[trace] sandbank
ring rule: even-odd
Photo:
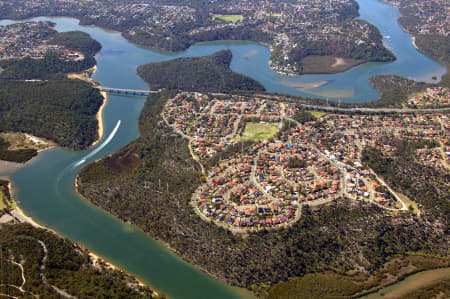
[[[253,56],[257,54],[258,54],[258,50],[252,50],[248,51],[245,55],[245,57],[248,57]]]
[[[412,36],[412,45],[417,49],[415,50],[419,50],[416,44],[416,40],[415,36]]]
[[[322,81],[306,83],[297,82],[299,83],[289,82],[283,81],[282,84],[286,86],[303,89],[312,89],[320,87],[328,83],[328,81]]]
[[[354,95],[354,91],[353,89],[347,90],[333,90],[321,91],[317,91],[309,89],[302,89],[301,91],[309,93],[313,95],[325,97],[330,98],[346,98],[353,97]]]
[[[96,118],[98,122],[98,139],[92,143],[93,144],[89,147],[92,147],[99,143],[100,141],[103,137],[104,132],[103,115],[103,110],[105,107],[107,103],[107,96],[106,92],[102,91],[100,93],[102,94],[103,98],[104,99],[102,104],[99,109],[99,110],[96,115]]]
[[[339,66],[344,65],[346,64],[345,59],[341,58],[337,58],[336,56],[334,64],[331,65],[332,68],[335,68]]]
[[[92,80],[92,76],[94,75],[97,70],[97,66],[95,64],[95,66],[80,73],[71,73],[67,74],[67,78],[72,79],[77,79],[88,82],[94,85],[99,84]]]
[[[0,174],[5,175],[7,175],[13,173],[25,165],[21,163],[12,162],[1,160],[0,161]]]

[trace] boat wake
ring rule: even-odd
[[[91,158],[93,156],[103,149],[105,146],[109,144],[114,137],[118,130],[120,126],[121,122],[119,119],[116,125],[110,134],[104,142],[94,150],[81,159],[81,160],[74,164],[74,168],[79,166],[85,163],[87,159]]]

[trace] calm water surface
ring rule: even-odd
[[[74,179],[82,166],[116,151],[133,140],[138,136],[137,120],[146,98],[108,95],[108,103],[103,112],[105,130],[103,140],[95,147],[83,152],[72,152],[57,148],[43,152],[30,164],[11,175],[16,191],[16,199],[23,210],[37,221],[82,244],[119,266],[137,275],[140,279],[173,298],[240,298],[249,296],[241,291],[231,288],[201,272],[172,254],[156,242],[134,227],[124,223],[81,199],[74,191]],[[55,22],[57,31],[81,30],[88,33],[102,44],[102,50],[97,56],[98,70],[93,78],[105,86],[146,90],[147,86],[136,74],[136,67],[144,63],[168,60],[179,57],[208,55],[223,49],[230,49],[233,53],[231,68],[235,71],[245,74],[263,83],[268,91],[301,95],[309,94],[293,85],[326,81],[324,85],[308,92],[331,98],[347,101],[364,101],[376,99],[378,94],[367,84],[367,78],[377,74],[395,74],[420,80],[431,81],[432,76],[440,77],[446,70],[434,61],[416,51],[411,44],[411,37],[400,29],[394,19],[399,15],[397,9],[374,0],[359,0],[361,17],[376,25],[383,34],[392,37],[384,40],[399,59],[390,64],[370,63],[356,67],[344,73],[333,75],[315,75],[291,77],[281,76],[271,71],[268,66],[269,50],[265,47],[254,43],[234,42],[206,43],[193,46],[183,53],[169,54],[138,47],[129,43],[118,33],[103,30],[96,27],[78,26],[78,20],[67,18],[35,18],[35,20],[50,20]],[[0,25],[7,25],[13,21],[0,21]],[[386,15],[392,16],[392,20],[386,21]]]

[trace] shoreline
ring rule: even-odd
[[[54,231],[42,225],[37,222],[31,217],[25,214],[25,212],[20,208],[15,199],[15,194],[13,186],[11,181],[9,180],[8,186],[8,190],[11,197],[11,200],[13,200],[15,205],[14,209],[22,218],[23,222],[25,222],[31,225],[36,228],[39,228],[48,230],[60,236],[59,234],[58,234]]]
[[[98,138],[87,148],[89,149],[93,147],[99,143],[103,137],[104,133],[103,112],[104,109],[107,104],[107,93],[101,90],[100,92],[103,98],[103,101],[96,115],[96,117],[98,124]],[[72,79],[76,79],[84,81],[90,83],[94,88],[99,85],[99,84],[92,79],[92,76],[96,73],[97,69],[97,65],[80,73],[73,73],[67,74],[67,78]]]
[[[329,81],[323,80],[324,81],[319,81],[307,83],[300,83],[302,82],[296,83],[286,82],[282,82],[283,85],[295,88],[304,89],[313,89],[321,87],[329,83]]]
[[[58,233],[58,232],[39,223],[29,216],[20,208],[15,199],[15,194],[12,182],[9,180],[8,186],[8,190],[10,194],[11,198],[14,202],[15,206],[13,211],[15,211],[19,215],[19,219],[23,224],[23,222],[27,223],[36,228],[46,230],[56,235],[61,238],[67,238],[62,235]],[[111,263],[107,259],[100,255],[83,245],[76,242],[72,241],[78,246],[83,249],[86,253],[91,259],[93,263],[99,261],[107,266],[106,267],[116,271],[118,271],[126,273],[135,279],[140,285],[145,286],[150,286],[146,284],[135,275]],[[159,294],[155,289],[151,288],[154,294],[159,295]]]
[[[39,153],[58,147],[55,145],[53,145],[46,148],[41,149],[37,150],[38,155],[35,156],[29,160],[22,163],[3,160],[0,160],[0,177],[3,177],[9,180],[8,176],[23,168],[34,162],[35,160],[39,158]]]
[[[98,122],[98,138],[88,147],[90,148],[94,147],[96,145],[102,140],[104,133],[103,113],[103,111],[105,107],[107,104],[107,96],[106,92],[102,91],[100,93],[102,94],[103,98],[103,102],[98,111],[96,115],[96,118]]]
[[[90,149],[99,143],[103,137],[104,133],[103,111],[107,104],[107,93],[101,90],[100,92],[103,98],[103,101],[96,115],[96,117],[98,124],[98,138],[86,149]],[[11,174],[26,166],[39,156],[38,155],[23,163],[14,162],[10,161],[0,160],[0,173],[5,172],[6,176]],[[97,70],[97,64],[91,68],[87,70],[80,73],[73,73],[67,74],[67,78],[72,79],[77,79],[85,81],[91,84],[95,88],[98,83],[92,80],[91,76],[93,76]],[[38,154],[44,151],[58,147],[54,142],[50,142],[47,140],[40,137],[35,136],[28,133],[24,133],[27,137],[39,140],[45,143],[47,147],[36,150]]]
[[[412,39],[412,44],[416,50],[420,51],[416,44],[416,37],[413,35],[411,35]]]
[[[200,266],[184,258],[182,254],[181,254],[162,239],[150,236],[149,234],[145,232],[138,226],[133,222],[130,221],[126,222],[121,219],[119,215],[114,214],[100,206],[96,205],[90,201],[84,196],[80,193],[78,188],[79,186],[78,182],[78,178],[79,174],[77,174],[74,181],[75,191],[78,196],[89,204],[116,218],[120,221],[127,224],[131,225],[135,228],[143,232],[147,237],[151,238],[177,258],[193,267],[198,270],[219,281],[233,288],[240,289],[250,292],[254,295],[251,291],[245,288],[237,286],[230,285],[226,280],[221,278],[217,276]],[[155,293],[159,294],[151,285],[147,284]],[[137,277],[135,278],[141,282]],[[118,268],[123,271],[125,270]],[[99,255],[93,254],[97,256]]]

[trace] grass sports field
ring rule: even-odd
[[[258,123],[251,122],[247,123],[244,131],[240,139],[241,140],[255,140],[257,141],[271,138],[272,137],[278,132],[278,123]]]
[[[214,20],[219,19],[228,22],[234,22],[232,23],[238,22],[242,22],[244,18],[242,15],[228,15],[214,14],[212,19]]]
[[[316,111],[306,111],[308,112],[314,116],[314,117],[318,119],[319,118],[327,114],[328,113]]]

